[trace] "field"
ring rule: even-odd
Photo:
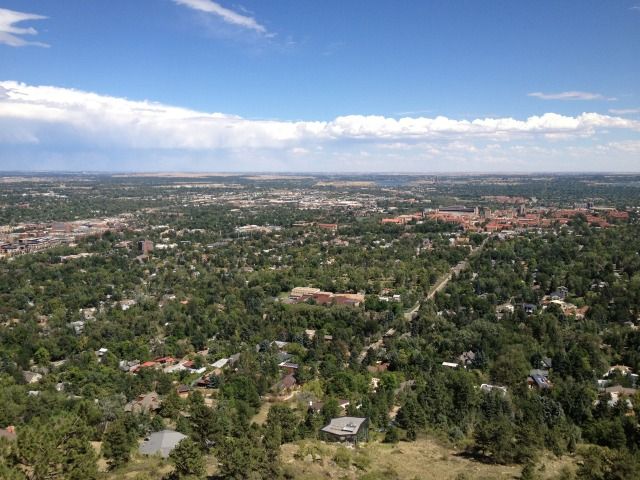
[[[519,478],[522,466],[485,464],[468,458],[455,450],[439,445],[434,439],[422,438],[414,442],[401,442],[395,445],[374,442],[362,448],[341,450],[345,458],[335,460],[337,448],[334,444],[312,441],[283,445],[282,450],[282,460],[286,472],[298,480],[317,480],[330,478],[356,480],[397,480],[487,479],[512,479]],[[564,468],[575,470],[575,460],[570,457],[557,458],[550,456],[539,460],[538,465],[545,465],[539,473],[542,479],[556,478]]]

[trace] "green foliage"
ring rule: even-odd
[[[394,427],[390,427],[385,434],[384,441],[386,443],[396,443],[400,440],[398,430]]]
[[[136,438],[133,432],[128,431],[125,424],[121,419],[110,424],[104,433],[102,447],[102,455],[106,458],[110,468],[116,468],[127,463],[129,461],[132,448],[136,443]]]
[[[583,460],[577,472],[577,479],[602,480],[608,480],[627,479],[631,480],[640,478],[639,463],[636,457],[626,452],[613,450],[602,447],[589,447],[579,452]]]
[[[202,478],[205,472],[205,464],[203,456],[198,444],[188,438],[182,440],[170,454],[170,460],[175,464],[175,475],[179,478],[191,477]]]
[[[18,433],[16,459],[19,463],[33,472],[32,479],[37,480],[51,479],[88,480],[97,478],[97,455],[89,442],[90,432],[83,420],[77,416],[67,415],[60,415],[48,420],[42,419],[36,419],[29,425],[21,429]]]

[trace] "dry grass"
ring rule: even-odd
[[[121,479],[138,480],[154,480],[159,479],[173,470],[172,465],[166,460],[156,456],[148,457],[135,454],[132,458],[130,462],[121,468],[106,473],[104,478],[108,480],[117,480]]]
[[[358,449],[348,449],[351,456],[351,467],[341,469],[333,460],[336,450],[336,445],[317,441],[313,442],[304,442],[300,445],[289,444],[282,447],[282,460],[285,467],[297,480],[311,480],[333,478],[353,480],[391,480],[398,479],[443,480],[454,479],[459,475],[464,474],[464,478],[480,480],[487,479],[517,479],[521,472],[521,466],[513,465],[497,465],[487,464],[472,460],[449,448],[439,445],[434,439],[419,439],[414,442],[402,442],[396,445],[385,444],[374,442]],[[549,479],[556,477],[564,466],[574,467],[573,460],[568,457],[557,459],[553,457],[545,457],[539,461],[538,465],[544,464],[544,469],[540,473],[542,479]],[[310,461],[309,453],[316,454],[316,460]]]

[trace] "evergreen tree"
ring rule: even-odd
[[[102,455],[106,458],[110,468],[116,468],[128,462],[130,458],[131,449],[135,443],[135,437],[128,432],[123,421],[119,420],[110,424],[104,434],[102,446]]]
[[[170,460],[175,464],[175,475],[179,478],[190,477],[203,478],[205,471],[205,464],[203,456],[198,444],[189,438],[184,438],[170,454]]]

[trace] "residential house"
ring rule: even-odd
[[[180,384],[176,389],[177,393],[180,398],[184,399],[188,398],[189,395],[191,391],[191,387],[185,384]]]
[[[161,402],[159,396],[156,392],[149,392],[149,393],[140,395],[135,399],[126,404],[124,408],[125,412],[136,413],[143,413],[147,414],[159,410],[161,406]]]
[[[288,374],[293,374],[294,372],[298,370],[299,366],[298,364],[287,361],[282,361],[278,366],[288,372]]]
[[[562,286],[560,287],[559,287],[554,291],[550,293],[549,297],[553,300],[565,300],[565,299],[568,295],[568,288],[563,286]]]
[[[23,377],[27,384],[32,384],[37,383],[42,380],[43,377],[42,374],[30,371],[22,371]]]
[[[274,390],[279,394],[286,394],[290,393],[295,390],[297,386],[297,382],[293,374],[287,374],[275,385]]]
[[[168,458],[170,454],[183,439],[188,438],[181,433],[171,430],[161,430],[163,431],[153,433],[143,441],[139,448],[139,453],[146,455],[159,455],[164,458]]]
[[[548,389],[552,387],[552,385],[548,378],[548,372],[541,370],[531,370],[529,377],[528,376],[527,381],[529,388],[537,388],[541,390]]]
[[[217,370],[221,370],[228,365],[229,361],[229,358],[222,358],[211,364],[212,367]]]
[[[356,445],[360,442],[364,441],[368,441],[368,437],[369,419],[365,417],[351,417],[347,416],[330,419],[332,420],[320,430],[321,438],[327,441],[340,442]]]

